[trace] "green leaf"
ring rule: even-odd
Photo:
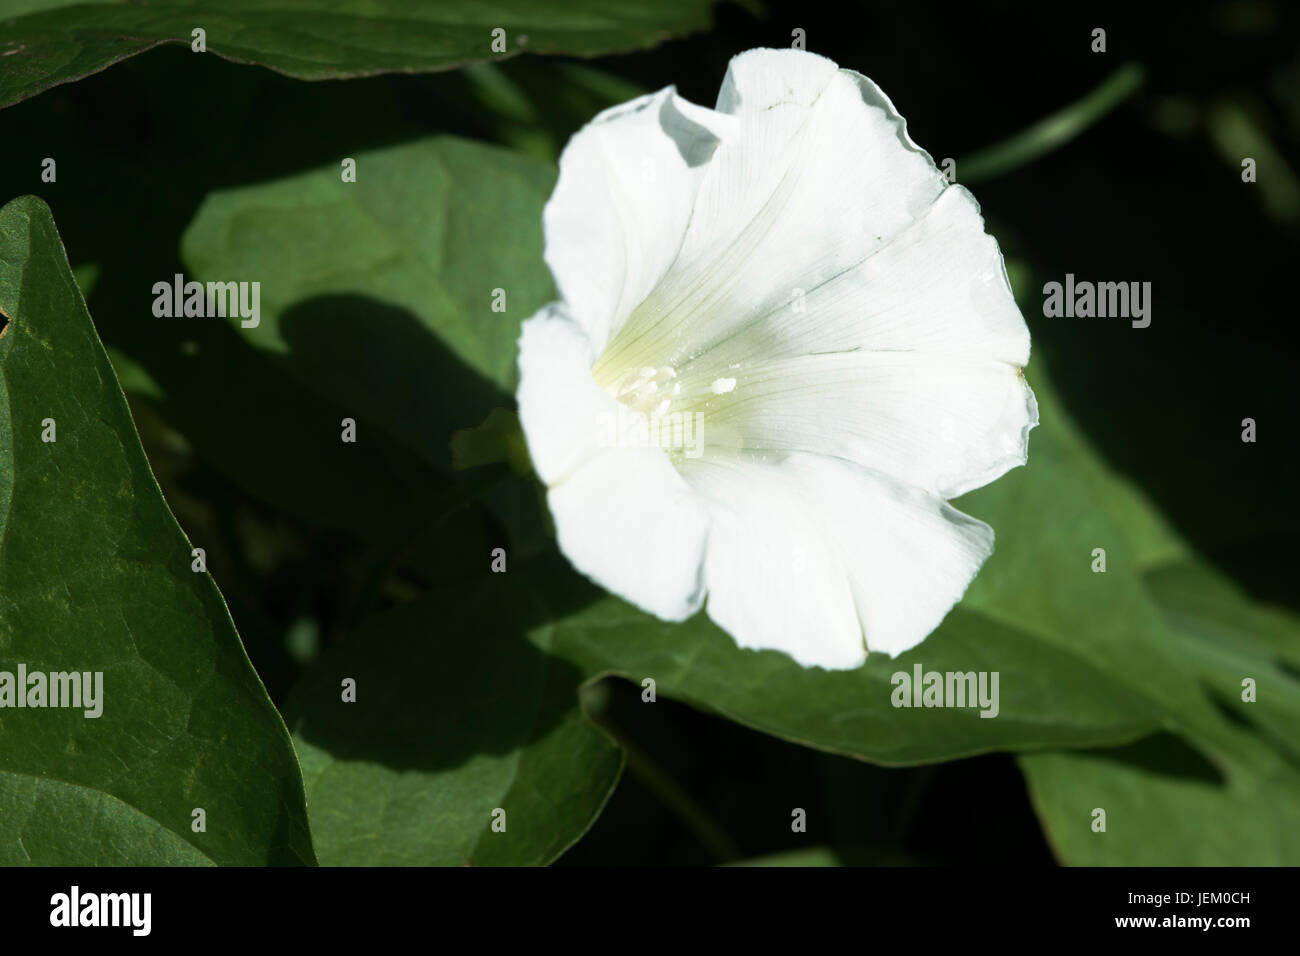
[[[195,28],[206,30],[206,51],[236,62],[258,64],[301,79],[348,78],[387,72],[419,72],[451,69],[474,61],[502,59],[522,52],[592,56],[650,47],[672,36],[707,28],[710,0],[540,0],[524,5],[494,0],[417,4],[404,0],[244,0],[218,3],[208,0],[155,0],[151,4],[8,1],[0,6],[0,19],[18,17],[7,23],[0,49],[6,66],[0,81],[0,107],[11,105],[52,86],[77,80],[161,44],[192,45]],[[493,50],[494,30],[504,30],[504,51]]]
[[[1241,720],[1250,722],[1278,749],[1289,753],[1300,765],[1300,661],[1300,618],[1281,609],[1257,604],[1203,561],[1187,560],[1158,566],[1145,573],[1148,587],[1183,640],[1180,647],[1199,672],[1204,683],[1221,704]],[[1253,681],[1254,701],[1243,701],[1246,679]]]
[[[0,771],[0,811],[6,816],[0,834],[9,843],[11,836],[16,844],[0,857],[5,866],[18,864],[98,866],[144,865],[157,866],[212,866],[213,860],[173,830],[119,798],[90,787],[44,777]]]
[[[857,670],[837,673],[803,668],[779,653],[744,651],[702,614],[679,626],[660,622],[615,599],[607,598],[556,622],[556,649],[592,674],[616,674],[638,683],[648,677],[655,679],[658,692],[792,742],[888,765],[931,762],[1000,749],[1133,739],[1154,727],[1156,712],[1137,695],[1076,656],[1058,650],[1030,634],[958,608],[923,649],[892,661],[878,654]],[[980,719],[978,708],[893,708],[891,675],[901,671],[911,676],[916,663],[928,671],[999,671],[999,710],[995,719]]]
[[[1215,753],[1212,761],[1175,736],[1161,735],[1125,748],[1083,753],[1022,754],[1018,761],[1027,778],[1032,800],[1059,859],[1073,865],[1185,866],[1296,865],[1300,858],[1300,776],[1294,766],[1259,748],[1249,734],[1239,734],[1235,747]],[[1105,810],[1105,833],[1093,831],[1094,810]]]
[[[581,673],[548,652],[549,632],[538,604],[511,574],[488,574],[473,587],[442,590],[372,619],[325,655],[294,693],[285,709],[301,753],[314,839],[324,865],[537,865],[550,863],[587,831],[611,794],[623,765],[619,748],[584,718],[576,703]],[[355,702],[344,701],[344,681],[355,680]]]
[[[191,274],[203,280],[261,281],[261,319],[257,327],[238,330],[252,344],[273,355],[325,397],[379,423],[391,436],[440,468],[449,469],[451,432],[478,426],[494,408],[513,405],[516,343],[520,322],[553,298],[553,283],[542,260],[541,211],[556,176],[549,165],[498,149],[446,136],[357,156],[356,182],[343,182],[338,165],[262,185],[215,193],[203,205],[182,240],[182,254]]]
[[[1179,649],[1220,704],[1222,719],[1213,739],[1161,735],[1128,748],[1102,752],[1023,755],[1020,760],[1036,808],[1062,860],[1075,865],[1295,865],[1300,859],[1300,746],[1294,731],[1300,726],[1300,620],[1281,610],[1260,606],[1203,562],[1186,558],[1147,571],[1146,582],[1176,631]],[[1107,832],[1092,832],[1091,812],[1098,807],[1107,810]],[[1243,701],[1246,679],[1254,680],[1254,700]]]
[[[285,727],[247,659],[221,595],[208,575],[191,571],[191,546],[165,504],[142,451],[126,402],[85,308],[49,210],[39,199],[24,196],[0,209],[0,309],[10,320],[0,341],[0,671],[103,672],[102,716],[86,717],[83,709],[0,709],[0,864],[314,863],[298,765]],[[191,829],[196,807],[206,812],[206,832]],[[50,419],[55,441],[42,441]]]

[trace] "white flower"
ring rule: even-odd
[[[863,663],[868,649],[895,655],[917,644],[941,622],[992,550],[993,529],[945,503],[1023,463],[1037,406],[1021,372],[1029,357],[1029,332],[1014,302],[1001,258],[970,193],[949,183],[911,139],[889,100],[870,80],[819,56],[796,50],[753,50],[732,59],[714,111],[686,102],[671,87],[604,112],[572,138],[561,157],[559,181],[544,213],[545,256],[562,298],[524,323],[520,344],[519,413],[536,471],[545,483],[561,549],[577,568],[615,594],[666,620],[682,620],[702,608],[743,647],[779,649],[806,667],[851,668]]]

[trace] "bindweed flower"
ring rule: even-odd
[[[545,256],[562,298],[524,323],[520,343],[519,413],[535,469],[546,485],[560,548],[576,567],[605,588],[664,620],[683,620],[702,608],[743,647],[781,650],[806,667],[855,668],[871,649],[893,656],[923,641],[960,597],[993,548],[993,530],[946,503],[1026,461],[1028,432],[1037,422],[1036,402],[1021,373],[1029,358],[1029,333],[1013,299],[1001,255],[968,191],[949,182],[911,138],[890,101],[868,78],[798,50],[752,50],[732,59],[714,110],[683,101],[672,87],[605,111],[574,136],[561,157],[559,181],[544,213]]]

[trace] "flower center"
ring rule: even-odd
[[[680,373],[673,365],[637,365],[616,376],[598,376],[596,382],[619,402],[619,411],[613,420],[602,423],[603,440],[621,447],[656,446],[663,450],[675,465],[680,465],[683,459],[694,459],[706,454],[705,426],[709,408],[736,389],[736,379],[727,377],[709,381],[694,373],[689,363]]]
[[[633,410],[655,418],[661,417],[669,412],[674,399],[681,394],[681,385],[673,368],[667,365],[658,367],[647,366],[628,370],[622,377],[614,393],[616,398]]]

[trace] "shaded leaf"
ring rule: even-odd
[[[709,22],[709,0],[540,0],[524,5],[488,0],[464,0],[425,5],[396,0],[240,0],[218,4],[207,0],[156,0],[151,4],[34,2],[11,0],[0,6],[0,18],[9,18],[0,47],[6,69],[0,76],[0,107],[8,106],[57,84],[71,82],[162,44],[192,45],[192,30],[203,28],[207,51],[236,62],[258,64],[301,79],[347,78],[383,73],[445,70],[476,61],[505,58],[522,52],[592,56],[649,47],[672,36],[706,28]],[[503,30],[504,52],[493,51],[494,30]]]
[[[488,575],[474,587],[443,590],[370,619],[343,643],[326,654],[293,694],[285,710],[301,751],[314,839],[324,865],[537,865],[552,862],[590,827],[614,788],[623,760],[617,747],[584,718],[578,707],[579,671],[548,652],[549,632],[528,592],[512,584],[513,574]],[[343,681],[355,680],[355,702],[344,701]]]
[[[28,196],[0,209],[0,309],[12,319],[0,343],[0,671],[103,672],[102,716],[88,719],[82,709],[0,709],[0,862],[158,864],[207,861],[228,864],[314,863],[298,766],[286,729],[248,660],[220,594],[208,575],[191,571],[191,544],[174,521],[151,474],[121,390],[91,322],[47,206]],[[192,830],[193,809],[206,812],[206,832]],[[55,423],[54,442],[41,440],[47,419]]]
[[[520,323],[553,297],[553,286],[541,256],[541,211],[556,175],[548,165],[498,149],[445,136],[357,156],[357,182],[343,182],[337,167],[210,196],[183,237],[182,254],[193,275],[209,281],[261,281],[261,319],[258,327],[238,330],[254,345],[277,357],[319,393],[380,423],[391,436],[442,469],[449,468],[451,432],[478,426],[492,409],[513,404],[516,341]]]

